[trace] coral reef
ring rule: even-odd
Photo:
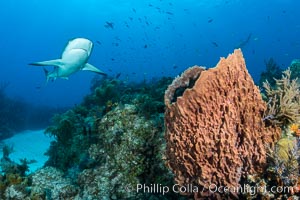
[[[138,192],[134,191],[137,184],[143,184],[160,183],[171,187],[172,183],[172,176],[163,163],[162,157],[162,153],[165,147],[163,137],[162,127],[156,126],[155,120],[148,120],[138,114],[138,110],[135,105],[126,104],[117,107],[105,114],[100,120],[96,121],[97,132],[93,138],[94,143],[90,143],[90,146],[85,150],[88,150],[88,159],[94,163],[71,173],[76,173],[70,176],[72,168],[74,171],[74,166],[83,164],[70,161],[73,165],[63,169],[69,173],[66,173],[54,167],[46,167],[38,171],[32,175],[32,183],[30,187],[30,198],[35,199],[120,199],[149,199],[175,199],[173,198],[181,199],[178,195],[171,193],[167,195]],[[80,140],[78,138],[70,137],[72,141]],[[132,191],[126,190],[126,186],[132,188]],[[57,163],[55,165],[62,166]]]
[[[14,150],[11,146],[4,145],[3,148],[3,156],[0,161],[1,172],[2,172],[0,176],[0,199],[25,199],[25,198],[29,193],[26,189],[30,184],[30,178],[26,176],[26,172],[28,171],[28,164],[32,163],[34,161],[29,161],[26,159],[21,159],[21,163],[19,164],[13,161],[9,158],[9,154]]]
[[[172,175],[163,162],[163,152],[165,148],[165,141],[163,137],[163,120],[161,104],[163,104],[163,93],[170,82],[170,78],[163,78],[152,82],[147,87],[143,84],[127,86],[127,91],[120,91],[120,99],[110,99],[100,102],[96,102],[100,97],[93,93],[81,104],[62,114],[56,115],[53,119],[53,124],[47,128],[46,132],[55,138],[48,151],[49,159],[45,167],[31,175],[26,176],[28,181],[16,182],[3,185],[3,198],[26,199],[148,199],[186,199],[177,194],[171,193],[163,195],[159,193],[136,192],[136,184],[148,184],[157,183],[171,187],[173,183]],[[157,103],[149,105],[149,110],[144,111],[138,107],[143,106],[153,100]],[[108,104],[111,100],[113,105],[108,109]],[[5,157],[11,152],[7,149]],[[115,85],[115,88],[124,87]],[[127,186],[133,190],[128,191]],[[111,84],[111,80],[106,82]],[[152,111],[150,106],[154,106]],[[119,84],[119,81],[113,83]]]
[[[274,166],[274,169],[284,185],[287,186],[293,186],[297,184],[299,172],[299,165],[298,161],[300,152],[299,147],[297,143],[297,139],[293,137],[282,137],[276,144],[274,151],[271,151],[271,157],[273,160],[273,164],[270,166]]]
[[[13,148],[4,145],[1,163],[2,173],[0,177],[0,199],[23,199],[27,200],[58,199],[80,200],[85,199],[171,199],[243,199],[297,199],[300,193],[299,165],[300,161],[299,86],[297,80],[292,80],[293,70],[285,71],[281,79],[277,76],[279,68],[272,59],[266,63],[268,69],[277,74],[273,84],[265,83],[265,103],[247,71],[241,51],[237,49],[233,54],[221,59],[217,66],[211,69],[195,66],[187,70],[171,84],[172,79],[167,77],[139,83],[130,83],[109,77],[93,80],[91,87],[91,94],[85,97],[82,103],[62,114],[56,114],[46,132],[55,138],[48,151],[49,159],[44,167],[32,174],[25,174],[31,161],[24,159],[17,163],[11,161],[9,155]],[[246,187],[247,191],[241,192],[232,190],[222,193],[210,193],[208,186],[236,188],[240,184]],[[154,185],[163,186],[171,189],[174,185],[174,178],[181,189],[180,193],[172,191],[163,194],[161,191],[153,191]],[[290,187],[290,191],[270,192],[271,187],[286,187]],[[138,184],[152,188],[148,191],[137,191]]]
[[[267,148],[268,162],[268,167],[263,175],[248,179],[248,183],[254,186],[263,182],[267,191],[262,192],[251,196],[251,199],[298,199],[300,192],[300,178],[299,174],[300,170],[300,142],[299,138],[300,134],[299,125],[299,83],[296,76],[298,68],[292,64],[298,65],[293,60],[291,67],[282,72],[280,79],[274,79],[274,83],[272,84],[267,81],[263,83],[265,95],[265,99],[267,103],[267,109],[264,115],[264,119],[265,123],[280,126],[282,130],[281,137],[276,143],[273,148]],[[283,188],[283,190],[270,192],[272,188]]]
[[[130,198],[143,199],[147,198],[147,194],[143,193],[129,192],[124,189],[127,186],[134,187],[138,184],[146,184],[157,183],[172,184],[171,179],[167,177],[168,172],[164,166],[162,160],[162,154],[164,147],[164,142],[161,129],[157,127],[152,121],[139,116],[137,108],[133,105],[126,104],[123,106],[119,106],[105,115],[98,123],[98,128],[99,134],[97,143],[92,145],[89,149],[89,156],[99,164],[95,168],[84,170],[79,176],[79,186],[84,188],[81,198],[86,199],[89,197],[96,198],[100,196],[104,199],[126,199]],[[162,196],[157,195],[157,199],[162,199]]]
[[[290,68],[284,71],[281,79],[276,79],[276,87],[273,89],[268,81],[264,82],[263,84],[268,102],[267,110],[266,110],[264,118],[274,124],[281,126],[288,126],[289,124],[296,123],[300,122],[300,97],[299,84],[297,83],[297,79],[291,79],[291,73]]]
[[[46,167],[44,168],[39,170],[34,174],[32,176],[32,183],[30,189],[30,199],[74,199],[74,197],[78,194],[79,188],[76,186],[72,184],[72,180],[64,177],[64,173],[61,171],[55,168],[51,167]]]
[[[94,80],[91,88],[94,91],[84,99],[83,103],[62,114],[56,115],[53,119],[53,124],[47,128],[46,133],[56,137],[48,152],[49,159],[46,165],[57,168],[56,170],[63,172],[64,176],[74,180],[71,184],[80,191],[76,195],[70,194],[76,199],[117,199],[135,198],[138,199],[186,199],[177,194],[171,193],[163,195],[156,193],[155,194],[138,192],[134,191],[137,183],[146,184],[159,183],[163,185],[167,185],[171,187],[173,183],[172,175],[164,164],[162,156],[165,146],[165,142],[163,136],[163,114],[164,110],[163,97],[164,92],[171,80],[170,78],[163,78],[146,83],[138,84],[128,84],[108,77],[107,80]],[[36,196],[43,196],[51,194],[56,194],[52,186],[46,186],[36,192]],[[126,190],[126,185],[134,189],[131,192]],[[118,93],[117,97],[112,94]]]
[[[162,115],[164,111],[163,98],[164,91],[171,80],[170,78],[162,78],[147,84],[126,85],[122,82],[108,77],[107,79],[93,80],[93,85],[90,87],[95,91],[93,93],[85,97],[83,103],[62,114],[55,115],[52,120],[52,125],[46,129],[46,132],[57,139],[52,143],[47,155],[49,155],[48,166],[54,166],[64,171],[70,170],[74,174],[74,166],[79,166],[77,172],[78,172],[90,166],[88,165],[94,165],[94,161],[88,157],[88,150],[90,145],[94,144],[98,135],[98,126],[96,126],[97,122],[109,112],[113,110],[119,106],[123,108],[125,104],[132,104],[136,106],[137,111],[136,115],[142,116],[154,122],[156,127],[162,129],[163,125],[163,117]],[[117,93],[119,95],[113,95]]]
[[[81,166],[83,169],[85,164],[89,162],[87,157],[88,153],[87,148],[92,144],[93,136],[95,132],[94,125],[93,127],[94,119],[93,112],[89,113],[83,106],[78,106],[73,109],[66,112],[60,115],[55,115],[53,119],[54,124],[50,126],[46,129],[45,133],[55,137],[55,141],[52,142],[50,147],[46,155],[49,155],[49,158],[46,164],[48,166],[54,166],[61,170],[66,171],[76,165]]]
[[[151,80],[153,81],[149,84],[145,84],[138,93],[133,101],[133,102],[137,107],[139,115],[140,114],[144,116],[148,119],[156,118],[156,117],[164,112],[164,93],[166,89],[166,86],[170,84],[172,81],[172,79],[167,77],[161,77],[163,78],[156,80]]]
[[[108,77],[104,79],[93,79],[91,89],[93,91],[91,95],[86,96],[82,104],[82,105],[88,109],[94,109],[97,105],[99,114],[99,112],[103,115],[107,112],[111,110],[119,104],[124,104],[129,103],[137,105],[138,110],[139,114],[143,115],[149,119],[152,117],[156,118],[157,114],[164,113],[164,107],[163,98],[164,92],[167,86],[171,83],[172,79],[168,77],[163,77],[157,80],[155,78],[148,83],[145,82],[141,83],[125,83],[119,80],[112,78]],[[96,116],[100,117],[99,115]]]
[[[166,107],[165,118],[167,149],[166,148],[167,166],[174,172],[176,182],[181,185],[193,184],[199,187],[199,191],[194,193],[195,198],[205,197],[216,198],[221,194],[213,194],[208,192],[209,185],[233,187],[237,188],[239,184],[247,175],[259,173],[266,169],[266,153],[265,146],[274,146],[274,144],[279,137],[281,132],[280,128],[271,126],[267,127],[263,121],[263,114],[266,109],[266,105],[246,68],[243,56],[240,50],[235,50],[233,54],[221,59],[215,68],[205,70],[202,68],[194,67],[184,72],[182,76],[175,79],[165,92],[165,103]],[[227,195],[231,198],[238,198],[236,191],[230,191]],[[182,96],[177,96],[176,91],[181,90],[182,86],[184,89]],[[192,74],[191,78],[185,74]],[[203,188],[205,192],[201,192]]]
[[[126,86],[119,80],[111,78],[104,78],[98,79],[94,78],[92,82],[91,88],[92,94],[85,97],[83,104],[85,106],[89,108],[89,105],[94,105],[92,106],[98,105],[102,106],[106,104],[109,100],[110,101],[114,103],[119,101],[123,91],[125,90]]]
[[[267,189],[268,193],[257,194],[252,196],[252,199],[261,198],[265,198],[269,195],[271,195],[272,199],[297,199],[300,194],[300,178],[299,174],[300,154],[300,147],[299,138],[295,138],[294,136],[284,135],[276,144],[275,148],[268,150],[268,167],[263,176],[259,177],[252,182],[255,184],[260,181],[264,181],[264,187]],[[270,194],[271,188],[284,188],[277,191],[273,190]]]

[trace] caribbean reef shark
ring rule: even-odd
[[[77,39],[70,40],[64,50],[60,59],[57,59],[39,62],[30,63],[29,65],[40,66],[54,66],[54,71],[50,72],[44,68],[45,74],[46,74],[47,82],[50,80],[54,80],[57,78],[69,79],[68,78],[70,75],[80,70],[86,70],[94,72],[99,74],[106,75],[106,74],[97,68],[87,62],[90,56],[93,47],[93,43],[89,40],[84,38],[75,38]]]

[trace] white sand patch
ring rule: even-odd
[[[44,134],[44,130],[37,130],[33,131],[27,131],[21,132],[17,134],[12,137],[2,141],[9,146],[13,145],[13,151],[9,156],[10,159],[20,164],[20,159],[24,159],[25,158],[30,161],[30,160],[34,160],[37,161],[29,165],[29,169],[30,171],[26,173],[31,173],[42,167],[44,165],[48,158],[49,157],[44,155],[44,154],[48,149],[50,145],[51,141],[55,140],[54,139],[49,137],[49,136]],[[2,157],[2,147],[0,150],[0,157]]]

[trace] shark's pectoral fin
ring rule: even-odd
[[[86,70],[94,72],[100,74],[105,75],[107,74],[103,72],[94,66],[88,63],[86,63],[82,69],[82,70]]]
[[[59,67],[63,65],[62,60],[60,59],[56,59],[54,60],[45,61],[39,62],[29,63],[29,65],[40,66],[57,66]]]

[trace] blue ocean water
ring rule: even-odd
[[[0,12],[0,39],[1,55],[0,81],[10,83],[5,92],[10,96],[22,99],[36,105],[65,106],[72,106],[81,102],[82,98],[89,93],[90,84],[95,74],[90,72],[80,72],[70,76],[70,80],[59,80],[45,84],[46,80],[42,67],[29,66],[28,63],[59,58],[68,41],[73,38],[82,37],[90,39],[95,44],[89,62],[111,76],[115,76],[120,73],[120,79],[127,81],[138,81],[164,76],[176,76],[189,67],[196,64],[208,67],[214,67],[220,57],[226,57],[236,47],[241,47],[249,70],[255,81],[258,81],[261,71],[265,69],[264,61],[272,57],[281,67],[286,68],[294,58],[300,58],[300,15],[299,10],[300,2],[295,0],[175,0],[154,0],[150,1],[130,0],[29,0],[25,1],[15,0],[1,1]]]

